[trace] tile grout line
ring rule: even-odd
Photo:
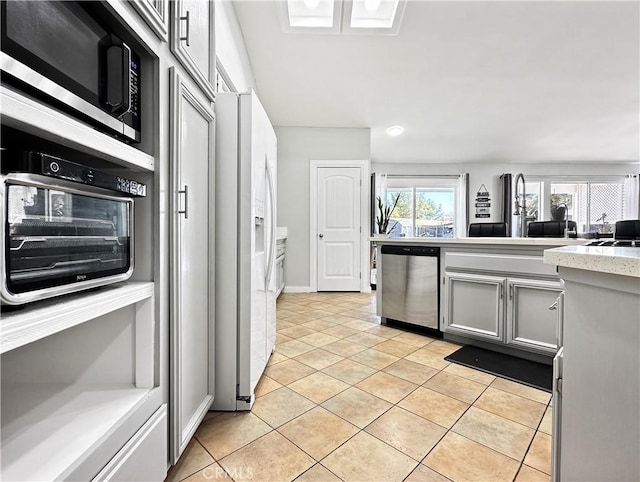
[[[272,427],[265,419],[254,413],[254,415],[271,429],[268,433],[264,434],[248,443],[243,445],[224,457],[226,457],[259,440],[275,431],[298,449],[309,456],[314,462],[310,467],[296,477],[300,477],[318,464],[335,476],[340,478],[328,468],[321,463],[324,460],[341,447],[362,432],[372,437],[381,442],[389,448],[401,454],[415,462],[415,465],[405,478],[409,477],[417,468],[423,465],[439,474],[440,473],[422,463],[428,456],[438,445],[449,432],[453,432],[453,428],[459,421],[487,390],[493,382],[489,384],[480,383],[472,379],[452,373],[445,372],[446,368],[452,364],[448,363],[445,367],[438,368],[433,366],[407,359],[407,357],[424,348],[438,356],[443,358],[448,355],[428,348],[431,343],[439,340],[433,339],[428,343],[419,347],[414,344],[408,343],[403,340],[396,340],[394,339],[405,334],[406,332],[397,333],[390,337],[381,336],[376,333],[368,331],[374,328],[384,326],[378,320],[378,323],[371,321],[371,317],[377,317],[370,309],[360,309],[356,308],[348,309],[350,304],[341,297],[340,304],[344,304],[348,315],[337,312],[310,319],[302,323],[293,323],[288,321],[289,318],[281,320],[291,325],[279,331],[276,329],[277,334],[285,330],[317,321],[322,321],[329,318],[339,316],[355,319],[371,324],[371,326],[364,329],[357,329],[344,326],[345,321],[333,323],[333,326],[322,329],[307,327],[303,327],[313,332],[298,336],[289,336],[283,333],[282,336],[289,338],[285,343],[296,340],[310,347],[310,350],[291,357],[275,351],[284,358],[267,366],[275,366],[287,360],[293,360],[313,370],[313,372],[298,379],[292,381],[286,385],[279,382],[275,378],[271,378],[280,385],[277,389],[285,387],[307,400],[311,402],[313,406],[276,427]],[[367,429],[391,410],[396,408],[411,414],[438,426],[446,431],[438,439],[424,456],[419,460],[390,445],[376,435],[368,432]],[[318,407],[327,411],[351,426],[355,427],[357,431],[331,450],[328,454],[317,460],[310,454],[280,431],[281,428],[313,410]],[[417,391],[421,387],[427,389],[444,396],[450,397],[468,405],[465,409],[453,423],[450,429],[398,405]],[[324,407],[323,404],[350,389],[355,388],[391,405],[361,428],[340,415],[333,412]],[[323,374],[348,385],[347,387],[334,394],[327,399],[317,403],[306,396],[290,387],[291,384],[317,373]],[[394,377],[406,382],[415,384],[416,386],[394,403],[392,403],[372,393],[355,386],[379,374],[382,374]],[[441,373],[445,373],[445,375],[477,383],[484,386],[482,390],[474,399],[471,403],[465,401],[433,388],[425,385],[426,384]],[[435,373],[422,383],[416,384],[414,382],[385,371],[386,368],[402,360],[422,365],[427,368],[437,370]],[[347,382],[323,371],[332,366],[347,360],[371,369],[375,370],[375,372],[354,383]],[[362,333],[385,339],[372,346],[368,346],[353,340],[350,342],[359,344],[363,349],[357,353],[349,356],[344,356],[340,354],[334,353],[324,347]],[[341,357],[340,360],[318,369],[296,358],[317,349]],[[352,358],[358,354],[369,350],[373,350],[398,359],[380,368],[373,367]],[[523,460],[519,462],[518,469],[514,477],[516,477],[524,464],[524,459],[528,453],[534,438],[538,432],[547,409],[551,405],[548,401],[542,416],[538,422],[535,429],[495,413],[488,411],[487,412],[505,419],[534,431],[533,436],[526,449],[523,456]],[[392,353],[388,353],[382,350],[376,350],[376,346],[383,344],[388,341],[395,341],[413,349],[402,356]],[[305,336],[312,335],[317,333],[335,337],[336,341],[320,346],[314,346],[299,339]],[[355,333],[345,336],[337,336],[331,333],[324,333],[324,331],[340,326],[355,330]],[[455,433],[492,451],[516,461],[517,460],[492,448],[468,438],[463,435]],[[307,316],[307,313],[300,313],[290,310],[285,307],[284,309],[293,313],[292,317]],[[213,459],[215,464],[220,462],[212,455],[197,439],[197,441]],[[505,392],[526,399],[530,400],[532,399],[510,392]],[[316,310],[323,311],[318,307],[311,307],[307,312]],[[257,398],[256,401],[261,398],[276,390],[272,390]],[[321,301],[311,301],[299,306],[304,306]],[[364,303],[359,306],[366,307],[372,304],[371,303]],[[359,318],[351,312],[360,311]],[[499,389],[494,387],[495,390],[504,391]],[[388,328],[396,329],[393,326]],[[288,299],[284,301],[289,303]],[[479,410],[484,410],[478,407]]]

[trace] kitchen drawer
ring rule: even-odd
[[[164,480],[166,476],[167,460],[167,404],[161,406],[112,459],[93,480],[97,481],[140,482]]]
[[[548,276],[557,277],[556,267],[554,265],[544,264],[542,255],[538,256],[528,255],[513,255],[486,253],[454,252],[446,252],[444,264],[446,270],[465,271],[478,271],[485,272],[489,271],[505,273],[516,273],[520,275],[525,275]]]

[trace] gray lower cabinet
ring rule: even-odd
[[[555,481],[569,482],[582,481],[640,481],[640,412],[639,407],[640,379],[640,279],[635,276],[616,275],[592,271],[560,267],[558,272],[565,282],[565,296],[562,358],[557,360],[560,370],[555,371],[555,387],[553,403],[555,461]]]
[[[503,301],[504,293],[505,278],[497,276],[462,273],[445,273],[446,288],[445,331],[465,336],[470,335],[481,339],[504,342],[504,324],[503,319],[504,305]]]
[[[214,327],[213,323],[214,303],[214,181],[214,116],[210,102],[204,99],[194,86],[171,68],[171,232],[170,284],[171,288],[170,355],[171,402],[170,423],[170,457],[174,464],[186,447],[213,401],[214,379]]]
[[[538,353],[554,355],[557,350],[557,313],[549,308],[556,300],[562,290],[560,281],[528,279],[485,274],[445,272],[445,332],[476,339],[495,342]]]
[[[543,353],[554,354],[557,350],[557,313],[551,308],[562,291],[561,281],[549,281],[507,278],[507,289],[508,293],[506,319],[506,343],[518,347],[529,349]]]
[[[286,240],[282,239],[277,241],[276,248],[276,258],[275,262],[276,278],[276,296],[279,296],[284,289],[285,285],[285,264],[286,244]]]

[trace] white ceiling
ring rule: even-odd
[[[408,1],[398,36],[294,34],[282,31],[276,1],[240,1],[233,4],[242,30],[261,100],[275,126],[371,127],[371,157],[374,162],[496,162],[639,161],[640,157],[640,2],[545,1]],[[383,131],[396,123],[407,128],[401,136],[392,139]]]

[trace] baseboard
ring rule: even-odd
[[[283,291],[286,293],[310,293],[311,291],[310,287],[308,286],[292,286],[286,285]]]
[[[311,293],[317,291],[312,291],[309,286],[290,286],[286,285],[283,290],[284,293]],[[363,286],[360,292],[366,293],[370,293],[372,291],[370,286]]]

